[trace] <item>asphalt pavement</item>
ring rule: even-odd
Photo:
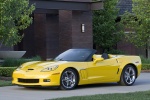
[[[75,90],[63,91],[65,90],[60,90],[52,88],[27,88],[15,86],[0,87],[0,100],[45,100],[50,99],[63,97],[80,96],[88,95],[101,94],[119,93],[124,93],[140,91],[145,91],[150,90],[150,73],[141,73],[141,74],[137,79],[134,85],[132,86],[119,86],[119,85],[115,83],[103,84],[96,84],[92,85],[78,86]]]

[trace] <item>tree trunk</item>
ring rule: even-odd
[[[148,43],[147,41],[146,48],[146,58],[150,58],[150,44],[149,46],[150,42],[148,45]]]
[[[150,58],[150,46],[147,50],[147,55],[148,53],[147,58]]]
[[[148,48],[148,58],[150,58],[150,41],[149,41],[147,46]]]

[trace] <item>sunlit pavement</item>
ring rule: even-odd
[[[75,90],[65,91],[60,90],[53,88],[27,88],[15,86],[0,87],[0,100],[44,100],[48,99],[64,97],[79,96],[88,95],[101,94],[118,93],[123,93],[139,91],[145,91],[150,90],[150,73],[141,73],[141,74],[138,78],[133,86],[119,86],[119,85],[115,83],[107,84],[96,84],[92,85],[78,86]]]

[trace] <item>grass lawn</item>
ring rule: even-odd
[[[11,86],[12,85],[11,81],[0,80],[0,87],[5,86]]]
[[[150,91],[143,91],[145,92],[141,92],[127,93],[123,93],[109,94],[101,94],[97,95],[85,96],[71,97],[67,98],[63,98],[53,99],[54,100],[150,100]]]

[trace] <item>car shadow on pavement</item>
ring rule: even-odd
[[[73,90],[87,89],[94,88],[98,88],[103,87],[101,88],[105,87],[109,88],[110,87],[124,87],[126,86],[122,86],[117,83],[100,83],[98,84],[94,84],[82,85],[78,86]],[[35,90],[38,91],[36,90],[41,91],[63,91],[58,88],[60,87],[22,87],[18,86],[20,87],[15,89],[20,90]],[[137,80],[134,84],[133,86],[148,85],[150,84],[150,81],[146,80]]]
[[[82,89],[87,88],[91,88],[104,87],[110,87],[114,86],[112,87],[117,86],[121,86],[119,84],[115,83],[101,83],[97,84],[91,84],[78,86],[77,87],[76,89]]]
[[[83,85],[77,86],[74,90],[82,89],[93,88],[106,87],[110,87],[114,86],[112,87],[116,86],[120,86],[116,83],[104,83],[106,84],[102,83],[104,84],[95,84]],[[60,90],[59,87],[27,87],[17,86],[19,87],[14,89],[21,90],[33,90],[44,91],[42,90],[47,91],[62,91],[64,90]]]

